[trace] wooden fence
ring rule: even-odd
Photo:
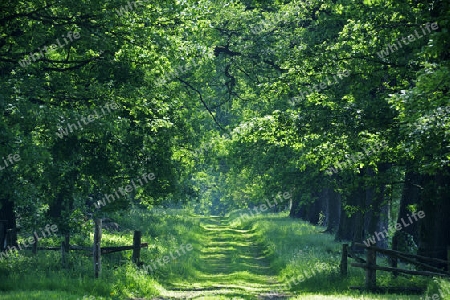
[[[93,247],[86,247],[69,245],[69,239],[67,235],[64,242],[63,240],[60,247],[37,247],[37,239],[32,247],[28,247],[24,249],[31,249],[35,254],[37,250],[46,250],[61,251],[61,260],[63,267],[67,267],[67,254],[70,250],[77,251],[84,251],[91,252],[93,256],[94,272],[94,277],[97,278],[101,276],[101,255],[128,250],[133,250],[132,261],[139,266],[140,258],[140,252],[141,248],[147,248],[149,243],[141,243],[141,231],[134,231],[133,241],[133,245],[127,246],[123,246],[101,247],[102,229],[102,219],[96,219],[94,222],[94,240]]]
[[[368,246],[359,243],[355,243],[355,246],[367,249],[366,260],[358,257],[351,252],[348,248],[348,244],[343,244],[342,256],[340,265],[341,275],[347,276],[347,256],[359,261],[355,263],[351,263],[351,266],[365,269],[365,287],[350,287],[353,289],[362,289],[371,291],[396,292],[407,291],[421,293],[424,291],[418,288],[404,287],[377,287],[376,282],[376,270],[391,272],[395,274],[402,273],[412,275],[429,276],[446,277],[450,277],[450,272],[443,270],[431,265],[424,263],[425,262],[448,265],[448,270],[450,270],[450,246],[448,249],[448,261],[444,260],[416,255],[392,250],[385,249],[374,246]],[[377,252],[389,257],[395,262],[399,259],[405,262],[416,266],[422,269],[421,271],[415,270],[409,270],[393,267],[380,266],[376,264]]]

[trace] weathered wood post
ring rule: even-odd
[[[70,249],[70,233],[66,233],[64,236],[65,240],[65,252],[68,253],[69,253]]]
[[[368,249],[367,247],[367,258],[366,275],[366,279],[365,286],[366,284],[366,289],[370,290],[374,290],[376,287],[376,269],[374,268],[376,265],[376,252],[373,248],[369,247]]]
[[[348,264],[347,262],[348,258],[348,244],[342,244],[342,254],[340,266],[340,274],[343,276],[347,276],[347,272]]]
[[[134,231],[133,242],[133,250],[132,261],[137,265],[139,265],[140,259],[141,240],[141,231]]]
[[[98,279],[101,274],[101,247],[102,227],[102,219],[98,218],[96,220],[95,218],[94,239],[93,251],[94,265],[94,277]]]
[[[62,266],[63,268],[67,268],[67,260],[65,248],[65,243],[63,240],[61,243],[61,260]]]
[[[392,240],[392,250],[397,251],[398,251],[398,241],[399,237],[398,232],[396,232],[393,237]],[[397,268],[398,266],[398,257],[396,256],[392,256],[394,257],[389,257],[389,263],[392,268]],[[399,273],[394,271],[393,273],[392,271],[393,276],[396,277],[400,274]]]
[[[32,252],[35,256],[37,254],[38,242],[38,240],[35,235],[33,235],[34,241],[33,245],[32,246]]]

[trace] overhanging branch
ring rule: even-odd
[[[226,131],[218,122],[214,115],[205,102],[200,91],[191,85],[191,84],[180,78],[177,78],[179,81],[183,83],[187,86],[192,90],[196,92],[199,96],[199,98],[203,105],[211,116],[214,121],[219,128],[223,131],[226,132]]]

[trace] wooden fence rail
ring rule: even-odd
[[[450,262],[440,259],[427,257],[381,248],[374,246],[369,246],[359,243],[355,243],[354,246],[365,248],[367,252],[366,260],[357,257],[353,257],[359,261],[358,263],[351,263],[351,266],[355,267],[364,268],[366,275],[364,288],[356,287],[350,287],[353,289],[364,289],[372,291],[384,290],[393,291],[404,291],[421,292],[419,288],[401,287],[391,288],[387,287],[383,288],[376,286],[376,270],[392,272],[395,274],[402,273],[412,275],[429,276],[446,277],[450,277],[450,272],[438,268],[424,263],[424,261],[432,263],[447,265]],[[424,269],[426,271],[408,270],[399,268],[379,266],[376,263],[377,252],[381,253],[392,258],[399,259]],[[343,244],[342,257],[340,266],[341,274],[345,276],[347,273],[347,256],[351,257],[350,252],[348,248],[348,244]],[[448,255],[450,260],[450,249],[449,247]],[[415,259],[420,260],[420,261],[413,260]]]
[[[67,267],[68,259],[67,254],[70,250],[79,251],[84,251],[92,253],[94,266],[94,277],[97,278],[101,276],[101,255],[129,250],[133,250],[132,257],[132,261],[139,266],[140,258],[141,248],[148,248],[148,243],[142,243],[141,240],[142,235],[140,231],[134,231],[133,240],[133,245],[127,246],[117,246],[101,247],[102,227],[102,219],[96,219],[94,223],[94,242],[92,247],[77,246],[73,245],[68,245],[68,239],[66,236],[64,241],[61,242],[61,246],[57,247],[37,247],[37,241],[31,246],[23,248],[26,249],[31,249],[35,254],[37,250],[61,251],[61,262],[63,267]]]
[[[101,247],[101,254],[107,254],[128,250],[133,250],[135,246],[134,245],[132,246],[117,246],[105,247]],[[70,245],[69,249],[72,251],[80,251],[91,252],[93,251],[93,247],[78,246],[74,245]],[[60,251],[62,247],[37,247],[37,250],[52,251]],[[148,243],[141,243],[140,248],[148,248]],[[26,247],[22,249],[32,250],[32,247]]]

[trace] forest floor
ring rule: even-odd
[[[202,241],[203,247],[200,255],[202,268],[197,271],[197,275],[188,281],[172,282],[162,282],[166,289],[161,291],[161,299],[189,299],[201,297],[219,299],[288,299],[292,295],[276,280],[277,274],[270,268],[269,261],[265,256],[263,246],[258,244],[254,231],[235,228],[228,225],[226,218],[212,218],[205,219],[203,227],[206,233]]]
[[[303,299],[307,300],[330,299],[348,300],[365,299],[384,299],[419,300],[435,294],[438,288],[442,289],[444,297],[434,299],[450,300],[450,282],[436,279],[432,281],[409,276],[398,276],[394,282],[390,274],[377,273],[377,282],[382,286],[415,286],[428,288],[424,295],[395,295],[363,293],[349,289],[350,286],[362,286],[364,281],[364,270],[350,267],[348,277],[340,277],[339,268],[342,244],[334,241],[334,236],[323,232],[326,228],[288,217],[287,212],[259,215],[243,221],[240,217],[241,211],[234,211],[226,217],[210,217],[195,215],[183,210],[169,210],[165,211],[131,210],[128,214],[114,216],[127,231],[119,232],[103,232],[102,243],[107,246],[131,245],[133,240],[132,230],[142,230],[144,241],[149,243],[149,247],[141,252],[141,261],[148,265],[165,257],[183,245],[191,245],[193,250],[156,269],[150,273],[132,263],[130,250],[102,256],[102,277],[93,281],[91,255],[74,251],[69,254],[69,268],[61,267],[60,251],[40,251],[34,256],[30,250],[19,252],[13,257],[0,261],[0,299],[9,300],[52,300],[99,300],[224,299],[275,299]],[[81,245],[93,244],[92,234],[73,236],[74,243]],[[286,281],[297,277],[298,281],[287,288]],[[386,263],[381,256],[378,262]],[[57,244],[57,238],[51,245]]]
[[[234,223],[225,217],[203,217],[200,225],[204,234],[201,239],[199,262],[193,276],[189,278],[179,279],[169,278],[159,281],[163,288],[159,289],[160,296],[151,299],[157,300],[166,299],[262,299],[304,299],[308,300],[329,299],[351,300],[360,299],[420,299],[419,295],[379,295],[354,293],[337,295],[329,292],[324,294],[310,290],[312,289],[320,290],[322,285],[339,289],[336,284],[342,280],[334,281],[318,272],[316,278],[307,279],[303,286],[297,285],[294,290],[288,290],[285,284],[279,281],[280,275],[271,264],[270,252],[261,241],[273,238],[273,234],[252,226],[241,227],[241,223]],[[291,225],[285,228],[290,228],[291,234],[287,236],[276,228],[284,228],[283,224],[293,222],[289,219],[278,222],[266,217],[263,222],[269,222],[274,231],[279,231],[278,235],[286,244],[300,245],[293,232],[302,237],[305,243],[315,236],[318,241],[324,242],[324,236],[313,233],[305,235],[307,230],[303,231]],[[318,248],[311,248],[311,251],[317,251],[316,255],[320,256],[326,250],[324,244]],[[308,228],[312,226],[301,225]],[[319,279],[320,283],[314,282]],[[332,252],[329,248],[327,251]]]

